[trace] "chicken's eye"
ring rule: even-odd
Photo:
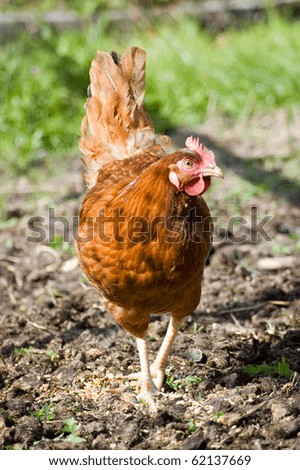
[[[184,165],[189,168],[191,168],[194,164],[195,163],[191,160],[188,160],[188,159],[184,161]]]

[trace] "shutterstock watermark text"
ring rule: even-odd
[[[173,215],[166,218],[162,216],[157,216],[150,220],[141,215],[126,217],[118,210],[108,214],[104,211],[99,212],[96,217],[87,217],[83,226],[83,230],[79,230],[79,216],[66,217],[61,215],[57,215],[55,208],[49,208],[47,217],[34,216],[29,219],[27,225],[29,231],[27,241],[33,243],[47,242],[52,244],[58,235],[63,242],[70,243],[74,241],[86,242],[96,240],[106,243],[113,241],[120,243],[144,243],[153,242],[180,243],[188,239],[196,243],[202,243],[203,239],[207,232],[212,234],[212,223],[214,227],[213,236],[219,241],[227,241],[235,244],[256,243],[261,239],[265,241],[272,241],[267,226],[273,216],[267,215],[259,217],[257,207],[251,207],[248,217],[237,215],[232,216],[226,221],[219,222],[217,217],[209,217],[205,218],[193,209],[185,216]]]

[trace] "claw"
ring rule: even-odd
[[[130,380],[128,381],[135,380],[139,380],[141,375],[140,371],[135,373],[131,373],[127,375],[123,376],[120,376],[116,377],[117,379],[122,380]]]

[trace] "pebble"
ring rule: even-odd
[[[42,426],[41,421],[37,418],[33,416],[23,416],[20,420],[18,425],[16,426],[14,438],[17,442],[21,442],[32,441],[39,438],[42,434]]]
[[[202,351],[202,350],[195,348],[193,348],[188,350],[185,356],[187,360],[188,360],[195,363],[205,363],[207,359],[207,357]]]

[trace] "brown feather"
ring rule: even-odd
[[[92,223],[90,228],[93,235],[89,241],[77,243],[82,266],[92,284],[99,289],[110,306],[110,311],[117,321],[136,336],[142,337],[148,326],[150,313],[165,313],[171,311],[173,315],[179,319],[192,312],[200,300],[202,273],[211,244],[211,220],[209,211],[203,199],[188,196],[184,193],[178,193],[168,179],[168,166],[182,158],[181,151],[161,159],[155,154],[137,157],[106,165],[99,171],[97,184],[89,191],[83,204],[80,220],[80,235],[84,240],[88,234],[88,221]],[[202,218],[204,223],[192,228],[194,222],[187,219],[191,209],[197,210],[197,216]],[[144,316],[145,321],[141,324],[130,320],[124,311]],[[143,224],[138,230],[132,225],[135,220]],[[177,224],[167,227],[171,217]],[[119,216],[121,221],[117,227],[116,222]],[[183,237],[184,232],[191,236]]]
[[[84,156],[84,163],[87,169],[85,176],[86,181],[89,187],[93,186],[97,179],[97,174],[102,165],[114,160],[119,160],[137,155],[150,149],[154,145],[160,146],[159,153],[164,154],[169,152],[171,145],[171,140],[160,140],[160,136],[156,136],[151,120],[143,106],[145,90],[145,70],[146,52],[134,46],[123,58],[115,52],[109,54],[99,51],[92,63],[90,71],[90,77],[91,83],[88,89],[89,98],[86,104],[86,116],[82,119],[80,149]]]
[[[122,70],[125,77],[129,83],[132,89],[133,95],[137,108],[139,108],[144,104],[145,90],[146,68],[146,52],[136,47],[132,47],[129,53],[124,56],[122,62]]]

